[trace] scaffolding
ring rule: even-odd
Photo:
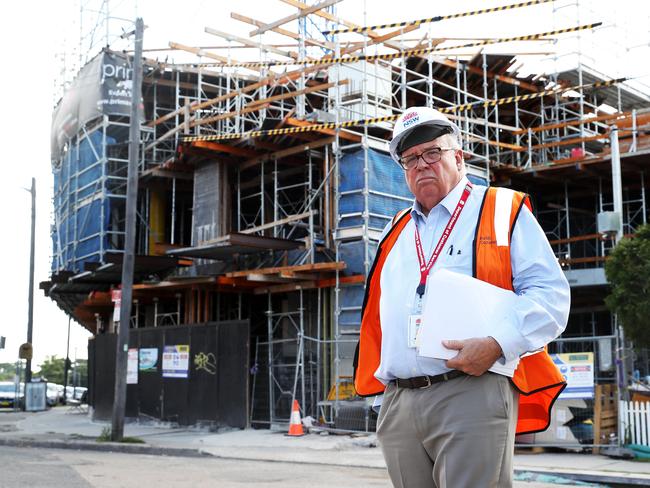
[[[255,28],[247,38],[205,27],[206,32],[228,42],[224,52],[170,42],[170,49],[199,59],[175,63],[146,60],[143,91],[145,116],[142,146],[139,254],[178,260],[152,277],[147,275],[134,287],[136,325],[155,326],[204,323],[224,318],[251,321],[252,367],[251,422],[280,428],[289,421],[291,402],[298,398],[305,413],[335,425],[343,405],[349,403],[354,349],[359,334],[365,281],[382,231],[395,214],[413,203],[398,166],[386,155],[393,121],[410,105],[432,106],[444,111],[460,126],[470,179],[479,184],[507,185],[533,194],[535,213],[574,289],[574,305],[566,335],[551,346],[554,352],[598,351],[598,381],[615,381],[607,351],[617,348],[613,318],[602,305],[607,285],[602,268],[614,241],[597,230],[597,214],[612,209],[610,134],[613,123],[620,131],[624,186],[624,233],[647,221],[646,168],[650,155],[650,96],[618,78],[613,79],[583,64],[567,71],[521,76],[517,70],[527,51],[514,48],[512,54],[490,54],[485,48],[499,39],[466,39],[466,43],[413,33],[422,25],[407,22],[381,33],[338,17],[334,0],[310,5],[297,0],[282,0],[296,9],[293,15],[271,23],[232,13],[232,18]],[[67,153],[54,166],[66,164],[90,134],[98,134],[95,162],[103,173],[88,186],[71,186],[87,169],[73,165],[55,194],[56,236],[73,236],[55,245],[54,273],[80,273],[89,257],[67,252],[86,237],[61,228],[86,197],[111,204],[110,222],[99,222],[98,240],[102,243],[92,259],[105,264],[107,254],[121,250],[120,212],[127,158],[110,153],[112,132],[129,124],[106,117],[69,139]],[[65,287],[60,282],[50,294],[69,314],[80,304],[100,315],[107,314],[106,296],[64,301]],[[257,62],[242,62],[233,58],[234,46],[257,53]],[[270,32],[289,38],[292,46],[265,41]],[[570,32],[593,31],[594,25],[561,25]],[[564,31],[557,30],[530,39],[560,38]],[[298,20],[298,32],[290,31],[285,24]],[[86,326],[95,332],[98,320],[87,320]],[[356,37],[335,30],[357,30]]]

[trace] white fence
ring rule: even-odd
[[[624,443],[638,444],[648,446],[650,446],[650,402],[633,402],[621,401],[619,410],[620,420],[620,432],[621,438]]]

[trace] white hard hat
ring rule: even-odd
[[[461,139],[461,133],[459,127],[438,110],[427,107],[410,107],[404,111],[402,115],[396,121],[393,131],[393,136],[389,146],[389,150],[392,158],[397,162],[399,162],[400,153],[399,149],[401,141],[413,131],[417,127],[425,125],[451,128],[452,133],[457,139],[460,145]]]

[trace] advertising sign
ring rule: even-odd
[[[158,356],[158,348],[139,348],[139,371],[143,373],[153,372],[157,372]]]
[[[578,398],[587,399],[594,397],[594,356],[591,351],[586,353],[577,353],[551,354],[552,358],[567,382],[567,386],[560,396],[560,399]]]
[[[103,115],[109,115],[130,116],[131,101],[133,82],[133,72],[130,61],[123,55],[108,51],[102,51],[99,55],[85,65],[79,72],[76,78],[67,89],[54,111],[52,120],[51,139],[51,151],[53,156],[60,154],[65,145],[67,140],[76,135],[83,126],[90,121]]]
[[[127,369],[127,384],[138,384],[138,348],[133,348],[128,350]]]
[[[164,346],[162,365],[163,371],[162,376],[170,378],[188,378],[189,362],[189,345],[173,345],[171,346]]]

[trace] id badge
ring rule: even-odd
[[[416,348],[418,345],[418,335],[420,330],[422,318],[422,314],[410,314],[408,321],[408,348]]]

